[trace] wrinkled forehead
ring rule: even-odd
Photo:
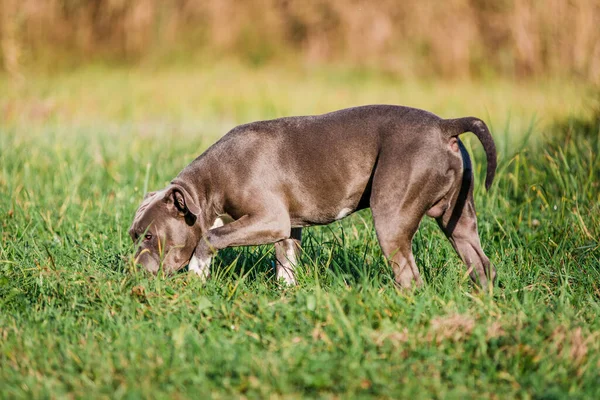
[[[161,203],[159,200],[160,196],[156,195],[160,192],[155,192],[145,198],[136,212],[131,226],[129,230],[130,234],[136,233],[141,234],[151,226],[149,225],[156,226],[160,225],[161,207]]]

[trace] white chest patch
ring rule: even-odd
[[[343,208],[338,214],[335,219],[338,220],[339,220],[345,217],[351,213],[352,211],[352,209],[348,208]]]
[[[219,215],[210,228],[211,229],[215,229],[225,225],[233,221],[233,219],[230,215],[226,214],[222,214],[224,215]]]

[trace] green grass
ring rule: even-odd
[[[223,398],[305,397],[522,398],[597,398],[600,394],[600,158],[599,124],[593,117],[598,98],[584,85],[559,81],[531,83],[489,82],[480,83],[402,82],[375,74],[341,70],[285,71],[276,68],[250,71],[231,64],[196,69],[138,70],[90,68],[52,76],[33,76],[16,83],[0,77],[0,385],[0,398],[80,397]],[[498,285],[489,297],[474,290],[459,259],[431,219],[424,220],[414,242],[414,253],[427,285],[411,294],[397,290],[379,249],[368,210],[326,227],[307,228],[298,288],[280,288],[271,275],[273,251],[269,246],[222,251],[214,264],[214,277],[204,286],[188,274],[153,279],[131,265],[132,245],[126,231],[145,190],[161,188],[191,160],[236,123],[277,116],[322,112],[364,103],[394,103],[423,107],[446,117],[476,115],[490,123],[500,152],[497,180],[489,193],[482,189],[483,152],[474,138],[464,135],[476,162],[477,182],[475,198],[483,247],[498,270]]]

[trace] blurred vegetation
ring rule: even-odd
[[[548,398],[600,398],[600,182],[600,44],[599,1],[450,0],[410,2],[233,0],[0,0],[0,398]],[[484,153],[472,134],[462,136],[474,162],[479,232],[485,251],[497,268],[499,284],[489,297],[472,289],[465,268],[433,220],[424,219],[412,246],[427,285],[417,292],[397,292],[378,244],[368,209],[334,224],[305,230],[298,288],[280,287],[272,276],[272,245],[225,250],[214,259],[212,279],[205,285],[187,274],[153,279],[133,266],[127,228],[145,192],[165,186],[176,173],[233,126],[254,120],[320,113],[371,102],[400,104],[427,109],[445,118],[474,115],[486,120],[498,147],[497,179],[490,191],[483,191]]]
[[[374,2],[359,0],[317,0],[308,2],[295,0],[173,0],[0,0],[0,66],[14,76],[27,67],[53,67],[99,61],[135,63],[149,63],[179,60],[198,62],[224,57],[234,57],[253,66],[282,61],[309,64],[349,64],[388,71],[403,78],[440,76],[446,78],[502,76],[506,77],[575,76],[587,81],[600,82],[600,1],[596,0],[496,0],[463,0],[403,2],[384,0]]]

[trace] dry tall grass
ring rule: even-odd
[[[234,55],[252,63],[258,64],[282,57],[296,57],[303,62],[314,63],[345,62],[388,70],[407,76],[429,76],[460,77],[495,73],[512,76],[531,76],[549,74],[576,75],[595,82],[600,81],[600,0],[423,0],[419,1],[367,0],[203,0],[0,0],[0,31],[2,64],[5,70],[16,74],[23,65],[34,64],[52,54],[83,62],[90,58],[111,58],[135,61],[153,56],[164,56],[174,51],[191,54]]]

